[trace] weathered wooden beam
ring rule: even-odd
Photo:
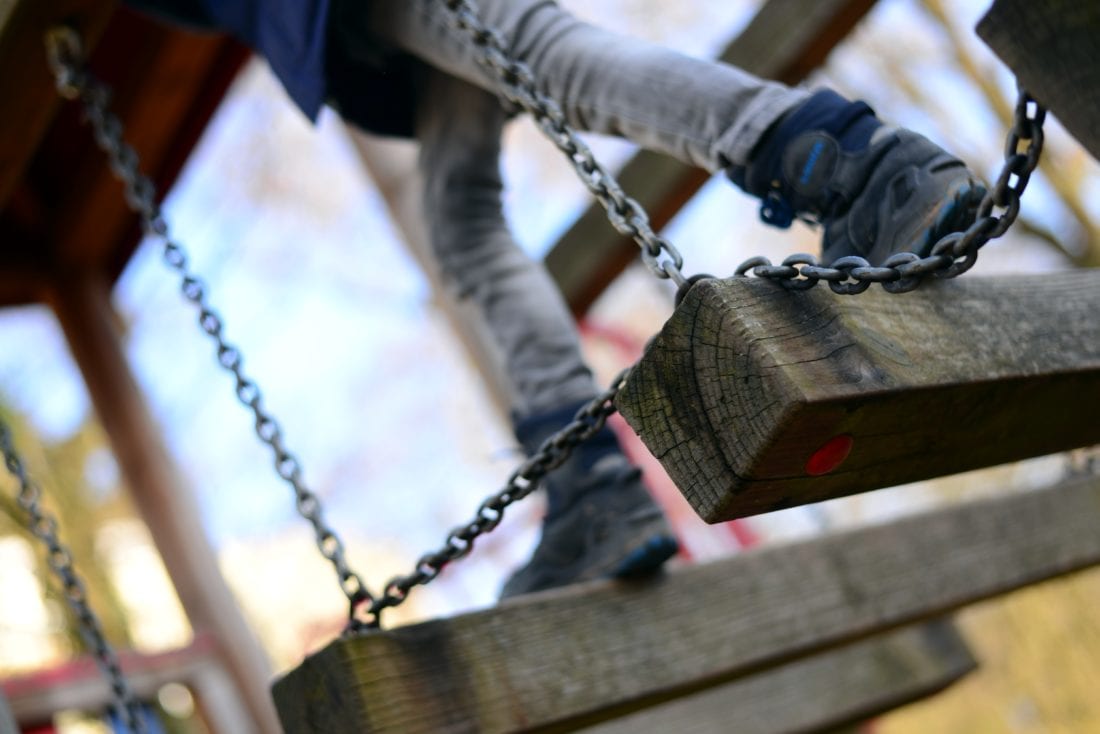
[[[619,410],[662,464],[698,514],[709,523],[1100,443],[1100,270],[1033,276],[961,279],[930,283],[911,293],[893,296],[877,288],[857,297],[837,296],[824,287],[794,293],[769,282],[745,278],[706,281],[693,288],[657,336],[616,400]]]
[[[152,178],[161,196],[165,195],[249,52],[225,35],[187,33],[124,9],[115,14],[102,39],[101,51],[92,58],[92,68],[113,89],[112,108],[125,126],[125,138],[140,156],[142,170]],[[108,166],[104,155],[92,142],[91,130],[85,124],[74,130],[77,119],[67,119],[45,139],[41,164],[52,180],[66,183],[45,194],[44,199],[52,211],[64,211],[47,229],[47,241],[58,269],[102,269],[112,279],[118,275],[140,238],[137,221],[122,197],[122,186]],[[88,142],[73,149],[72,139]]]
[[[0,206],[1,210],[37,147],[60,103],[47,62],[45,43],[46,31],[62,22],[79,30],[89,47],[94,47],[116,5],[115,0],[52,0],[46,3],[39,0],[5,0],[0,6],[0,68],[6,71],[0,75],[0,98],[3,102],[4,114],[0,114]]]
[[[796,85],[822,63],[828,55],[874,4],[874,0],[771,0],[764,4],[754,18],[720,55],[720,59],[761,77]],[[602,206],[593,203],[552,248],[545,258],[548,269],[558,284],[575,314],[583,314],[616,276],[638,257],[638,246],[628,237],[623,237],[610,227]],[[657,229],[664,227],[709,177],[708,173],[657,153],[642,151],[625,164],[617,177],[625,190],[648,210],[652,224]]]
[[[974,502],[804,542],[750,551],[726,560],[674,570],[647,583],[595,582],[509,600],[494,609],[336,641],[275,684],[274,696],[288,734],[303,732],[564,731],[622,716],[883,631],[938,616],[965,605],[1100,562],[1100,477],[1070,480],[1051,489]]]
[[[142,170],[152,178],[162,194],[169,188],[248,53],[245,48],[226,36],[202,35],[175,30],[104,0],[67,0],[47,3],[19,1],[0,30],[0,63],[19,72],[0,75],[0,93],[10,114],[0,115],[0,258],[15,271],[42,273],[79,269],[103,273],[113,280],[121,272],[141,237],[137,220],[123,201],[121,184],[115,180],[76,103],[61,104],[48,71],[43,36],[46,29],[64,23],[77,27],[89,52],[92,71],[112,88],[112,110],[118,114],[126,129],[125,136],[141,157]],[[14,278],[0,280],[0,306],[39,300],[41,291]]]
[[[1015,73],[1022,84],[1035,98],[1048,107],[1095,158],[1100,159],[1100,24],[1100,3],[1074,0],[996,0],[977,26],[977,33]]]
[[[941,621],[886,634],[823,653],[594,726],[581,729],[586,734],[635,734],[639,732],[674,732],[678,734],[710,734],[733,730],[740,734],[777,734],[827,732],[835,734],[838,728],[862,722],[944,690],[978,666],[963,640],[951,623]]]
[[[235,689],[252,717],[245,732],[263,734],[278,732],[277,718],[265,686],[270,675],[269,663],[219,571],[216,555],[207,541],[196,501],[183,485],[128,364],[106,280],[93,274],[81,273],[55,283],[49,294],[49,303],[57,317],[74,358],[83,375],[93,405],[108,438],[135,505],[146,525],[177,591],[182,606],[196,631],[208,632],[216,642],[216,652],[231,676]]]

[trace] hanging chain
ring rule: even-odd
[[[581,181],[603,206],[612,225],[619,233],[632,238],[641,248],[642,260],[652,273],[661,279],[670,279],[681,288],[688,282],[682,273],[683,259],[676,247],[653,231],[646,213],[640,204],[625,193],[614,176],[597,161],[589,147],[568,124],[562,111],[555,101],[538,91],[532,72],[527,65],[509,56],[506,43],[498,31],[487,26],[479,19],[477,6],[469,0],[443,0],[455,26],[468,34],[475,47],[478,62],[495,77],[501,94],[509,101],[530,114],[546,137],[567,156]]]
[[[446,565],[467,555],[472,549],[476,539],[499,525],[507,507],[529,495],[549,473],[567,460],[575,447],[586,441],[603,428],[607,420],[616,410],[613,400],[628,378],[630,369],[626,369],[616,377],[609,388],[579,409],[570,423],[546,439],[534,453],[510,475],[502,489],[482,502],[471,521],[450,531],[441,547],[420,557],[416,562],[414,573],[394,577],[387,582],[383,595],[372,603],[367,614],[368,618],[376,619],[383,609],[401,604],[414,587],[425,584],[436,578]]]
[[[553,435],[507,479],[504,488],[481,503],[472,521],[450,531],[442,547],[419,558],[412,573],[393,577],[386,583],[382,597],[375,598],[345,561],[343,541],[324,523],[319,499],[303,484],[299,462],[283,446],[281,428],[262,407],[260,388],[242,373],[240,351],[222,338],[222,321],[207,303],[204,284],[189,270],[183,249],[169,238],[166,224],[156,204],[153,183],[139,171],[136,153],[121,137],[121,123],[106,107],[109,92],[84,69],[79,40],[70,29],[61,29],[49,36],[50,59],[61,95],[82,101],[100,147],[108,154],[113,172],[125,183],[125,200],[141,218],[146,233],[162,240],[164,260],[181,276],[183,295],[199,309],[199,325],[216,343],[219,364],[235,377],[237,398],[254,412],[256,435],[273,450],[276,472],[293,488],[299,513],[313,525],[318,549],[335,567],[342,588],[350,603],[348,632],[378,628],[382,610],[402,604],[414,587],[433,581],[447,564],[468,555],[476,538],[498,526],[507,507],[529,495],[549,472],[569,458],[575,446],[591,437],[615,411],[614,400],[630,372],[625,369],[606,391],[584,406],[571,423]],[[1018,216],[1020,197],[1037,164],[1042,145],[1045,110],[1020,89],[1014,125],[1006,142],[1005,163],[998,180],[979,205],[978,218],[966,232],[949,234],[934,245],[928,257],[898,252],[877,268],[861,257],[845,257],[823,267],[812,254],[792,255],[777,266],[764,257],[751,258],[740,265],[735,274],[767,278],[793,290],[804,290],[826,280],[835,293],[857,294],[879,281],[888,292],[898,293],[916,289],[925,277],[952,278],[973,267],[979,249],[989,240],[1001,236]],[[627,194],[570,126],[558,104],[538,90],[529,66],[510,57],[502,35],[482,22],[472,0],[442,0],[456,27],[471,38],[479,61],[496,79],[503,97],[530,114],[546,137],[567,156],[581,181],[604,207],[612,227],[639,243],[643,262],[656,277],[672,280],[683,292],[703,275],[688,279],[682,274],[683,258],[677,248],[654,231],[642,206]],[[994,217],[994,206],[1005,211]]]
[[[183,295],[198,310],[198,324],[215,344],[218,364],[233,376],[237,399],[253,413],[255,434],[272,452],[275,471],[293,490],[297,512],[312,525],[317,548],[335,569],[340,586],[353,609],[364,603],[374,601],[361,578],[347,563],[343,541],[325,522],[320,500],[305,484],[299,460],[285,448],[281,426],[264,407],[260,387],[244,373],[240,350],[225,339],[222,318],[210,307],[205,283],[190,269],[184,249],[169,237],[168,226],[156,202],[156,189],[151,179],[140,171],[138,157],[133,148],[122,139],[122,125],[118,117],[108,109],[109,89],[86,70],[80,39],[71,28],[58,28],[47,35],[49,59],[61,96],[82,101],[86,118],[91,124],[97,144],[107,154],[112,172],[123,182],[126,203],[140,217],[145,234],[161,241],[163,261],[179,276]]]
[[[81,635],[110,686],[115,712],[120,721],[131,731],[143,734],[148,731],[140,706],[123,674],[115,652],[104,636],[100,622],[88,603],[86,588],[75,570],[71,553],[58,537],[57,519],[41,507],[41,490],[29,477],[21,459],[14,446],[10,428],[0,420],[0,449],[7,469],[19,484],[17,503],[28,514],[28,526],[32,533],[47,548],[47,562],[51,570],[61,583],[64,597],[70,609],[76,618]]]
[[[1014,124],[1007,137],[1004,166],[995,184],[981,202],[975,222],[964,232],[951,233],[938,240],[926,258],[907,251],[892,255],[879,268],[859,256],[846,256],[824,266],[811,254],[794,254],[775,266],[763,255],[748,259],[736,269],[737,276],[750,274],[775,281],[792,290],[805,290],[824,280],[838,294],[858,294],[877,281],[891,294],[915,290],[926,277],[953,278],[970,269],[977,260],[978,250],[987,242],[1002,235],[1018,216],[1021,195],[1038,162],[1043,142],[1042,126],[1047,112],[1021,88],[1018,95]],[[625,194],[616,179],[594,159],[590,150],[566,121],[558,105],[538,90],[529,66],[511,57],[500,33],[481,22],[474,0],[443,0],[455,26],[469,36],[477,52],[477,61],[495,77],[500,93],[509,101],[531,114],[544,134],[567,155],[582,182],[604,206],[612,226],[622,234],[630,236],[641,246],[643,262],[660,278],[670,278],[684,291],[692,284],[682,273],[682,256],[671,243],[655,234],[641,205]],[[994,206],[1004,210],[1002,214],[993,216]],[[1020,146],[1025,140],[1028,146],[1021,152]]]

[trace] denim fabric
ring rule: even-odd
[[[636,38],[624,36],[580,21],[550,0],[479,0],[481,19],[509,40],[511,54],[530,65],[542,90],[559,103],[571,124],[579,129],[622,136],[644,147],[663,152],[712,172],[743,164],[762,133],[785,112],[808,97],[808,92],[761,80],[733,66],[689,57]],[[375,35],[443,70],[491,91],[494,83],[477,63],[471,43],[450,25],[439,0],[374,0],[365,6],[369,25]]]
[[[438,0],[372,0],[364,20],[370,34],[432,65],[419,92],[416,134],[421,143],[420,169],[426,183],[425,208],[434,251],[449,287],[478,305],[512,381],[513,413],[520,419],[593,397],[598,389],[582,357],[574,321],[555,285],[539,263],[533,263],[515,244],[502,215],[498,139],[507,115],[493,91],[493,81],[477,63],[470,43],[449,25]],[[583,130],[618,135],[711,171],[744,164],[762,133],[785,112],[809,97],[807,92],[765,82],[731,66],[693,58],[581,22],[550,0],[480,0],[481,18],[510,40],[511,52],[530,66],[542,90],[557,101],[572,125]]]

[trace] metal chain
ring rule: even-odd
[[[426,584],[436,578],[446,565],[467,555],[478,537],[494,529],[502,521],[506,508],[528,496],[549,473],[567,460],[575,447],[587,440],[604,427],[608,418],[616,411],[613,401],[631,373],[629,368],[620,373],[612,382],[611,386],[579,409],[569,424],[545,440],[535,452],[508,477],[503,488],[482,502],[471,521],[452,529],[439,549],[425,554],[416,561],[413,573],[394,577],[386,583],[383,595],[372,603],[367,613],[368,618],[377,619],[383,609],[401,604],[415,586]]]
[[[19,484],[17,503],[27,513],[29,530],[47,548],[47,562],[51,570],[61,583],[64,597],[71,611],[76,617],[81,635],[110,686],[115,712],[121,722],[131,731],[143,734],[148,731],[141,707],[122,672],[116,653],[105,638],[98,618],[88,603],[86,588],[75,570],[71,553],[58,537],[58,524],[55,517],[41,507],[41,489],[29,478],[21,458],[14,446],[11,432],[7,424],[0,420],[0,447],[7,469]]]
[[[1021,88],[1018,92],[1014,123],[1006,138],[1003,167],[996,181],[980,203],[976,219],[966,231],[947,234],[934,245],[926,258],[911,252],[894,253],[880,266],[873,266],[866,259],[856,256],[842,257],[823,267],[813,255],[803,253],[790,256],[779,265],[774,265],[764,256],[749,258],[736,269],[737,276],[750,274],[775,281],[791,290],[805,290],[813,287],[820,281],[826,281],[834,292],[844,295],[861,294],[877,281],[889,293],[901,293],[914,290],[929,276],[939,279],[954,278],[970,269],[976,263],[979,249],[991,240],[1004,234],[1018,216],[1021,196],[1038,163],[1044,140],[1043,131],[1046,110]],[[1003,210],[998,216],[993,213],[995,207]],[[1026,141],[1026,146],[1022,152],[1019,147]]]
[[[255,434],[271,449],[275,471],[292,489],[298,513],[312,525],[318,550],[334,567],[340,585],[352,610],[373,599],[362,579],[347,563],[343,541],[324,521],[320,499],[306,486],[298,459],[285,448],[281,426],[264,407],[260,387],[244,373],[240,350],[225,338],[222,318],[210,307],[205,283],[189,268],[186,254],[181,246],[169,237],[168,227],[156,202],[156,189],[150,178],[140,171],[138,157],[134,149],[122,139],[122,125],[118,117],[108,109],[109,89],[86,70],[79,36],[70,28],[58,28],[46,35],[49,59],[61,96],[82,101],[87,120],[91,123],[97,145],[106,153],[113,173],[123,183],[126,203],[140,218],[146,234],[161,241],[163,260],[179,276],[183,295],[198,310],[198,324],[215,344],[218,364],[233,376],[237,399],[253,413]]]
[[[477,61],[495,77],[501,94],[509,101],[530,114],[548,139],[567,156],[581,181],[603,206],[612,225],[620,233],[633,238],[641,248],[641,257],[646,266],[659,278],[672,280],[681,288],[687,283],[682,273],[683,259],[680,253],[671,243],[654,232],[645,211],[639,203],[624,192],[614,176],[596,160],[591,150],[569,125],[556,102],[538,91],[530,67],[508,55],[506,43],[498,31],[485,25],[478,16],[477,6],[470,0],[443,0],[455,27],[469,35],[477,53]]]
[[[126,184],[126,201],[142,218],[146,232],[163,240],[165,261],[181,275],[184,295],[198,307],[200,326],[216,341],[219,363],[237,379],[237,397],[255,413],[257,436],[274,451],[276,471],[294,489],[299,513],[313,524],[319,549],[334,565],[351,608],[348,632],[378,628],[382,610],[402,604],[413,587],[431,582],[448,563],[468,555],[476,538],[498,526],[506,507],[532,493],[540,480],[569,457],[574,447],[598,431],[615,411],[613,401],[630,372],[626,369],[607,390],[578,411],[573,422],[551,437],[510,476],[502,490],[483,501],[471,522],[450,531],[442,547],[419,558],[412,574],[394,577],[386,583],[382,597],[374,598],[344,560],[342,541],[322,521],[320,502],[302,483],[300,465],[284,448],[278,423],[262,409],[258,387],[242,374],[240,351],[223,340],[221,320],[207,305],[204,284],[188,270],[183,250],[168,238],[167,227],[156,205],[152,182],[138,171],[136,154],[121,138],[121,124],[106,108],[107,90],[83,70],[78,39],[70,32],[51,42],[51,63],[62,95],[83,100],[100,146],[110,155],[112,169]],[[1005,232],[1019,213],[1019,199],[1039,158],[1045,111],[1021,89],[1016,110],[1016,122],[1006,142],[1005,165],[997,182],[981,203],[977,220],[966,232],[949,234],[936,244],[927,258],[899,252],[878,268],[859,257],[845,257],[823,267],[812,254],[793,255],[776,267],[763,256],[746,260],[735,273],[772,279],[793,290],[808,289],[824,279],[837,294],[860,294],[876,281],[893,294],[915,289],[926,276],[954,278],[974,265],[979,247]],[[699,278],[684,277],[682,254],[653,230],[642,206],[624,192],[614,176],[602,166],[568,123],[556,102],[539,92],[529,66],[509,56],[504,38],[480,20],[472,0],[442,0],[454,25],[472,39],[479,63],[495,76],[503,96],[531,115],[547,138],[568,157],[580,180],[604,207],[612,227],[638,242],[644,264],[659,278],[672,280],[683,291]],[[992,216],[994,206],[1006,210],[999,216]],[[1028,141],[1026,150],[1018,152],[1022,141]]]
[[[979,206],[977,220],[964,232],[951,233],[938,240],[926,258],[910,252],[895,253],[878,268],[859,256],[842,257],[828,265],[821,265],[815,255],[794,254],[775,266],[763,255],[748,259],[737,268],[736,276],[752,275],[776,281],[790,290],[806,290],[825,280],[836,294],[860,294],[877,281],[891,294],[915,290],[926,277],[953,278],[970,269],[976,261],[979,248],[1005,232],[1018,215],[1021,194],[1037,164],[1043,143],[1042,126],[1047,112],[1021,88],[1018,95],[1014,124],[1006,140],[1004,165],[998,179]],[[544,134],[568,156],[580,179],[604,206],[612,226],[622,234],[631,236],[641,247],[643,261],[659,278],[671,278],[683,291],[692,285],[682,274],[682,257],[673,245],[653,232],[642,206],[624,193],[614,176],[595,161],[590,150],[567,123],[558,105],[539,91],[529,66],[511,57],[501,34],[481,21],[474,0],[443,0],[455,26],[468,35],[477,52],[477,61],[495,77],[501,95],[532,115]],[[994,206],[1004,210],[1002,214],[993,216]],[[1022,153],[1019,145],[1026,140],[1028,145]]]

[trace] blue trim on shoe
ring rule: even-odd
[[[612,577],[627,577],[641,575],[655,571],[679,551],[679,544],[676,539],[670,536],[656,536],[646,540],[644,544],[627,555],[611,573]]]

